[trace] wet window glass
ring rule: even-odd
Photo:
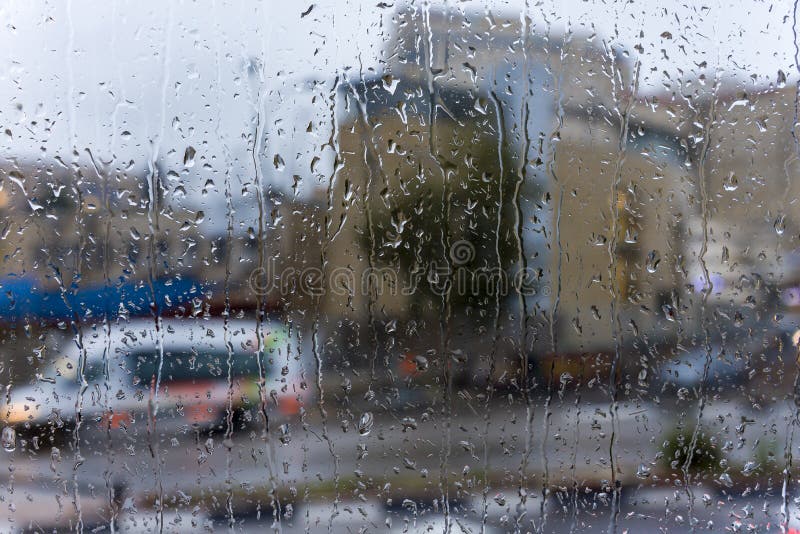
[[[0,476],[0,531],[155,532],[800,532],[800,48],[797,3],[555,0],[317,0],[305,2],[75,0],[0,4]]]

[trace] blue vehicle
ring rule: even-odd
[[[114,285],[71,286],[63,290],[46,288],[34,277],[8,276],[0,280],[0,322],[13,324],[26,319],[48,322],[105,318],[114,319],[120,316],[148,316],[183,305],[200,296],[203,289],[202,285],[193,280],[184,278],[158,279],[151,282],[127,282]]]

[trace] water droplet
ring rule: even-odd
[[[194,160],[196,153],[195,149],[191,146],[186,148],[184,155],[183,161],[184,167],[190,168],[194,166],[195,162]]]
[[[418,427],[417,422],[414,418],[410,417],[405,417],[401,422],[404,433],[408,430],[416,430]]]
[[[777,76],[777,80],[776,78],[778,88],[781,88],[785,87],[787,78],[785,73],[780,69],[779,68]]]
[[[394,78],[391,74],[387,74],[382,77],[383,86],[386,91],[393,95],[396,89],[399,82],[399,79]]]
[[[288,444],[291,440],[291,436],[290,429],[288,424],[285,423],[279,426],[279,439],[283,445]]]
[[[723,180],[723,188],[727,191],[735,191],[738,187],[739,183],[738,178],[734,173],[729,173],[727,177]]]
[[[743,467],[742,472],[743,475],[748,476],[752,474],[759,466],[755,461],[747,461]]]
[[[647,256],[646,264],[646,268],[649,273],[655,273],[661,260],[659,252],[653,249]]]
[[[0,442],[4,450],[8,452],[13,452],[16,448],[16,442],[17,438],[15,428],[7,426],[4,427],[0,436]]]
[[[643,464],[640,464],[637,470],[636,475],[638,478],[645,479],[649,477],[651,473],[651,468],[646,465],[642,463]]]
[[[374,418],[371,412],[365,412],[359,420],[358,425],[358,431],[360,435],[364,436],[368,435],[371,431],[374,425]]]
[[[785,215],[781,214],[776,219],[774,223],[774,229],[778,235],[782,235],[785,231],[786,227],[785,222]]]
[[[276,154],[273,159],[273,164],[276,170],[281,171],[285,168],[285,163],[281,155],[280,154]]]

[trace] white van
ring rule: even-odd
[[[313,371],[284,325],[276,321],[236,320],[228,321],[188,318],[184,319],[161,319],[159,331],[153,318],[82,328],[83,348],[74,340],[60,349],[45,372],[38,374],[36,384],[12,387],[0,408],[0,423],[12,426],[23,436],[30,436],[45,446],[49,438],[74,426],[80,411],[83,428],[119,429],[132,434],[155,428],[159,433],[201,428],[226,430],[230,421],[239,429],[250,423],[263,426],[264,414],[272,421],[285,419],[300,412],[308,402],[311,389],[304,376]],[[259,344],[262,355],[260,365],[257,356]]]

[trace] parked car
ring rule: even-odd
[[[770,369],[774,369],[776,365],[793,364],[798,337],[794,325],[788,322],[784,323],[752,324],[742,328],[723,330],[724,336],[720,334],[721,326],[714,330],[706,348],[703,337],[697,336],[694,343],[678,351],[660,365],[660,379],[658,387],[664,390],[683,388],[691,390],[701,386],[706,365],[708,364],[707,383],[718,389],[724,389],[745,384],[752,380],[771,376]]]
[[[101,324],[83,328],[83,348],[73,341],[57,356],[44,373],[39,373],[35,384],[12,388],[0,408],[0,419],[4,425],[13,425],[19,435],[46,440],[74,426],[80,413],[83,428],[120,429],[130,433],[152,430],[227,429],[230,422],[241,428],[266,416],[271,420],[284,419],[299,412],[308,401],[311,388],[307,387],[304,375],[308,365],[282,323],[266,321],[258,329],[255,320],[224,321],[192,319],[162,319],[158,331],[154,319],[112,323],[110,330]],[[261,366],[257,356],[260,336],[262,349]],[[263,387],[259,387],[259,377],[263,377]]]

